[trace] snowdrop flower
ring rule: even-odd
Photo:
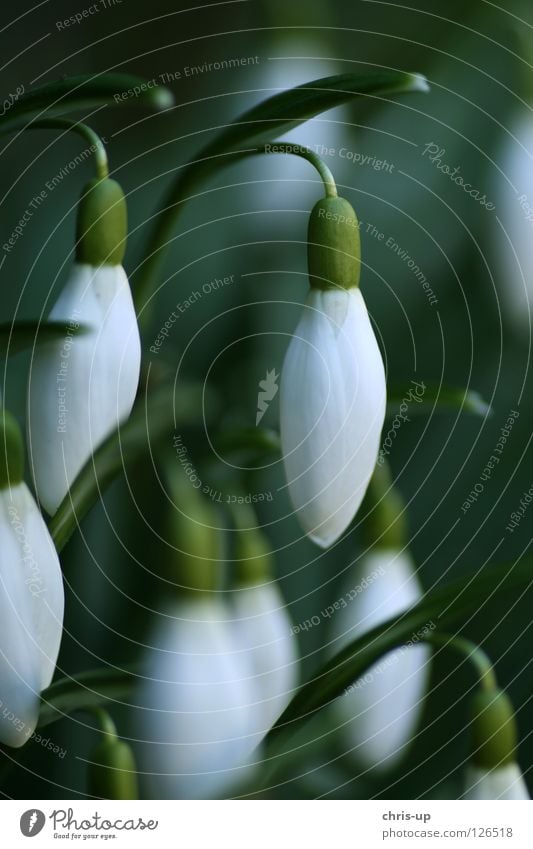
[[[335,709],[346,746],[363,767],[383,771],[395,766],[402,758],[416,731],[428,682],[430,648],[419,644],[392,651],[377,662],[336,701]],[[335,613],[332,624],[335,651],[365,632],[409,608],[420,600],[422,592],[411,557],[407,552],[393,548],[375,548],[372,552],[361,559],[356,573],[351,573],[344,595],[347,605]]]
[[[517,763],[511,763],[493,771],[469,765],[466,775],[466,789],[462,798],[469,800],[491,800],[495,799],[510,800],[529,800],[530,798],[522,772]]]
[[[533,303],[533,126],[533,113],[529,107],[515,117],[510,126],[498,161],[502,174],[498,172],[494,187],[497,212],[501,225],[495,219],[490,241],[496,269],[503,312],[519,327],[529,333]]]
[[[228,795],[233,787],[246,777],[248,759],[252,746],[249,736],[249,714],[252,698],[248,689],[246,664],[241,663],[236,648],[232,624],[227,607],[212,594],[193,593],[163,614],[145,659],[145,677],[140,695],[142,709],[140,735],[144,741],[140,755],[143,769],[150,774],[150,782],[153,798],[180,799],[209,799]]]
[[[466,771],[465,791],[462,798],[470,800],[526,800],[530,798],[524,778],[515,758],[517,742],[517,732],[512,703],[502,690],[489,688],[488,690],[479,690],[473,697],[470,709],[471,718],[472,756]]]
[[[43,518],[29,490],[23,480],[23,447],[21,434],[15,421],[7,412],[2,412],[0,445],[0,700],[2,709],[0,713],[0,742],[11,747],[21,747],[32,734],[38,721],[40,694],[51,683],[58,655],[62,632],[64,601],[62,578],[58,556]]]
[[[55,512],[83,465],[102,442],[130,414],[137,388],[140,369],[140,338],[129,283],[121,263],[125,249],[126,227],[126,205],[120,185],[109,179],[91,181],[82,195],[78,211],[76,260],[65,285],[49,316],[49,320],[65,322],[65,338],[39,348],[32,365],[28,393],[28,442],[33,475],[39,500],[50,515]]]
[[[359,288],[360,244],[357,218],[350,204],[342,198],[326,197],[315,205],[310,217],[308,254],[311,289],[301,318],[289,346],[282,369],[280,392],[281,441],[290,497],[301,525],[309,537],[320,546],[326,547],[335,542],[348,526],[357,512],[376,464],[386,405],[386,385],[382,359],[363,298]]]
[[[235,552],[239,560],[237,564],[238,572],[234,603],[234,617],[236,644],[248,666],[253,702],[251,706],[251,714],[258,733],[257,745],[281,714],[291,699],[298,682],[298,659],[293,627],[279,587],[273,576],[273,558],[264,535],[257,527],[251,527],[238,531]],[[249,511],[253,522],[253,511]]]
[[[249,775],[249,758],[256,742],[250,723],[250,710],[253,700],[249,685],[250,675],[243,653],[238,651],[230,605],[218,591],[223,563],[222,536],[217,529],[218,514],[212,503],[199,494],[181,471],[172,466],[167,471],[167,481],[175,509],[170,517],[169,538],[176,550],[171,566],[173,579],[177,578],[181,589],[178,597],[165,607],[145,654],[145,677],[140,692],[140,736],[144,741],[139,754],[145,772],[150,774],[151,794],[153,798],[200,799],[217,798],[229,795],[232,789]]]

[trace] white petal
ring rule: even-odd
[[[252,707],[253,721],[260,737],[264,736],[288,704],[297,685],[298,672],[296,644],[290,619],[279,589],[275,583],[251,586],[235,591],[235,614],[236,643],[248,665],[254,703]]]
[[[91,327],[90,333],[76,336],[66,332],[65,339],[44,346],[36,353],[30,374],[28,394],[28,444],[33,475],[39,499],[49,513],[54,513],[74,479],[91,454],[122,420],[127,418],[134,402],[140,371],[140,340],[130,288],[124,269],[120,266],[104,266],[74,265],[70,276],[50,315],[50,319],[87,324]]]
[[[324,547],[332,544],[348,526],[359,508],[377,460],[380,436],[385,414],[386,390],[383,364],[361,292],[357,288],[346,291],[311,291],[302,317],[289,346],[282,370],[280,396],[282,446],[290,496],[302,526],[313,541]]]
[[[346,747],[353,750],[353,754],[364,767],[379,770],[389,769],[401,760],[416,731],[428,682],[430,649],[422,644],[406,648],[401,648],[389,653],[370,668],[335,704],[336,714],[340,723],[346,723],[342,729]],[[334,652],[366,631],[409,608],[419,600],[422,593],[411,558],[407,553],[384,549],[375,551],[364,558],[346,588],[347,607],[334,614],[332,627],[337,640],[330,646]]]
[[[515,762],[490,771],[477,767],[471,764],[467,767],[466,776],[465,792],[462,798],[469,800],[529,800],[530,798],[522,772]]]
[[[146,658],[146,676],[140,696],[142,706],[141,735],[146,743],[139,749],[144,770],[154,774],[151,781],[154,798],[211,798],[227,795],[236,783],[243,780],[248,769],[247,760],[253,747],[248,721],[251,696],[247,682],[247,667],[239,662],[239,656],[235,651],[233,628],[224,605],[214,600],[181,602],[172,612],[173,617],[161,622]]]
[[[533,205],[533,122],[529,107],[510,126],[510,136],[505,137],[505,145],[498,158],[501,163],[502,174],[498,173],[494,186],[497,213],[492,213],[492,226],[490,244],[494,257],[497,270],[496,281],[499,285],[498,293],[503,310],[519,326],[529,331],[533,306],[533,220],[529,219]]]
[[[0,490],[0,741],[10,746],[22,746],[34,730],[38,719],[40,692],[50,684],[56,664],[61,639],[64,607],[64,594],[60,566],[56,551],[44,521],[26,485],[22,483],[12,489]]]

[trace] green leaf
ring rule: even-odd
[[[133,668],[127,668],[122,670],[108,669],[102,669],[92,670],[73,677],[65,677],[54,683],[42,693],[38,727],[42,728],[77,710],[92,708],[107,702],[123,702],[128,699],[131,694],[135,680],[135,674]]]
[[[461,410],[468,413],[484,417],[492,414],[491,408],[477,391],[462,388],[446,387],[425,384],[422,380],[418,382],[418,393],[415,387],[415,380],[403,388],[394,388],[388,391],[387,416],[393,417],[397,414],[402,403],[407,404],[408,409],[405,415],[409,417],[415,414],[426,414],[430,411],[441,412],[445,410]]]
[[[195,161],[178,174],[163,201],[162,210],[155,222],[147,251],[147,258],[136,284],[136,301],[142,306],[150,293],[165,245],[170,242],[174,226],[182,204],[200,182],[225,165],[233,163],[238,156],[249,155],[251,151],[242,149],[276,138],[321,113],[358,97],[377,98],[409,92],[426,92],[430,89],[425,78],[419,74],[390,70],[373,70],[332,76],[312,81],[272,96],[241,115],[201,151]]]
[[[72,336],[88,332],[89,328],[81,325],[75,328],[65,322],[53,321],[20,321],[18,322],[8,322],[0,324],[0,357],[4,358],[22,351],[45,344],[51,341],[64,339],[68,334]]]
[[[62,78],[56,81],[49,82],[24,92],[0,118],[0,132],[12,132],[23,127],[36,117],[43,118],[66,114],[72,111],[106,105],[128,104],[133,105],[145,105],[158,110],[170,107],[174,101],[172,93],[163,86],[147,88],[145,80],[135,76],[123,74],[89,74]],[[130,92],[128,96],[118,101],[114,98]]]
[[[109,436],[86,463],[49,523],[49,529],[58,551],[62,549],[85,515],[99,499],[106,488],[126,467],[138,461],[143,455],[152,451],[157,443],[171,432],[174,426],[183,427],[202,420],[203,387],[193,384],[187,385],[182,383],[178,388],[173,385],[161,387],[150,394],[138,400],[128,420]]]
[[[416,642],[421,639],[421,632],[425,629],[446,630],[479,608],[480,600],[486,601],[497,592],[499,601],[503,595],[524,585],[531,585],[533,578],[533,559],[529,557],[516,564],[505,564],[466,576],[429,595],[409,611],[374,628],[353,641],[315,673],[312,678],[301,687],[266,738],[268,746],[280,751],[290,747],[290,742],[295,733],[322,708],[329,704],[339,696],[371,666],[389,651],[410,641]]]

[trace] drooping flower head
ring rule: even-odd
[[[478,690],[471,700],[470,708],[472,749],[471,760],[466,770],[465,792],[462,798],[473,800],[528,800],[530,796],[522,773],[516,761],[517,731],[513,708],[509,698],[501,689]]]
[[[83,465],[102,442],[130,414],[137,388],[140,369],[140,338],[129,283],[121,263],[125,250],[127,226],[125,199],[121,188],[114,180],[98,178],[90,182],[83,191],[78,210],[76,259],[64,287],[49,316],[50,320],[65,322],[65,338],[39,347],[32,364],[28,390],[28,444],[32,471],[39,500],[49,513],[54,513]]]
[[[10,414],[3,410],[0,414],[0,699],[2,703],[0,714],[0,742],[13,747],[22,746],[32,734],[38,721],[40,694],[51,682],[55,669],[62,633],[64,605],[64,595],[61,571],[57,553],[43,518],[23,478],[23,443],[18,425]]]
[[[311,289],[301,318],[289,346],[282,369],[280,397],[282,447],[289,493],[298,518],[306,534],[318,545],[327,547],[334,543],[349,525],[359,508],[377,460],[380,436],[385,414],[386,390],[383,362],[359,286],[360,246],[358,221],[349,201],[338,197],[326,197],[316,204],[309,218],[308,255]]]
[[[347,573],[344,597],[346,604],[332,618],[332,629],[335,639],[331,649],[337,651],[340,647],[385,621],[408,610],[422,598],[423,593],[414,561],[407,547],[407,534],[404,503],[397,489],[393,487],[388,468],[384,465],[376,468],[364,506],[363,538],[368,550]],[[340,733],[346,749],[363,768],[384,772],[396,766],[406,754],[418,727],[428,685],[430,653],[430,647],[413,638],[413,645],[403,646],[389,653],[372,665],[362,677],[353,683],[335,705],[335,715],[340,726]]]
[[[274,558],[267,538],[258,526],[254,511],[246,505],[240,505],[237,511],[238,523],[234,548],[236,577],[233,607],[237,650],[248,665],[249,682],[253,700],[250,710],[258,736],[256,744],[261,740],[283,711],[292,697],[298,682],[298,660],[296,642],[289,614],[279,586],[274,576]]]
[[[139,755],[153,798],[202,799],[224,797],[244,778],[253,744],[250,719],[250,706],[253,700],[249,687],[248,667],[237,647],[232,613],[225,594],[220,591],[220,563],[217,559],[216,515],[209,502],[187,484],[185,494],[182,488],[171,521],[175,528],[170,538],[176,541],[176,551],[171,566],[173,578],[180,588],[177,593],[169,588],[155,628],[149,636],[143,664],[144,678],[139,693],[141,709],[139,716]]]

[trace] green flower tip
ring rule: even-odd
[[[125,253],[127,232],[127,210],[124,194],[118,182],[108,178],[95,178],[84,187],[78,207],[76,238],[76,262],[95,266],[106,265],[121,265]]]
[[[252,528],[237,531],[235,546],[235,555],[236,559],[235,570],[236,583],[241,586],[246,586],[268,582],[272,580],[274,567],[273,556],[266,537],[258,528]]]
[[[308,260],[310,283],[313,288],[324,290],[341,288],[346,289],[358,286],[360,274],[360,259],[361,255],[359,225],[356,214],[351,205],[346,199],[339,197],[325,197],[318,201],[311,212],[308,228]]]
[[[0,489],[6,489],[17,485],[22,482],[24,471],[24,444],[20,428],[14,417],[7,410],[1,409],[0,414]]]
[[[88,768],[88,791],[90,795],[104,799],[113,799],[126,800],[139,798],[136,766],[134,757],[130,746],[116,737],[105,735],[103,741],[96,746],[89,759],[91,762]]]
[[[515,760],[515,753],[517,742],[517,732],[513,709],[510,699],[502,690],[496,688],[489,690],[479,690],[472,698],[470,704],[472,748],[472,760],[476,766],[487,769],[499,768]]]

